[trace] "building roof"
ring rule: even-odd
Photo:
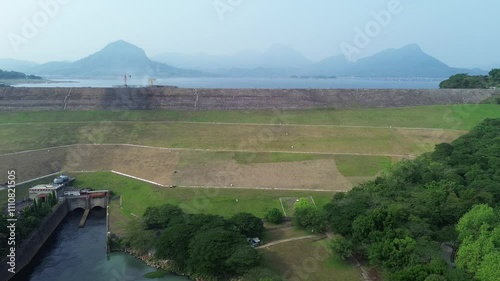
[[[62,185],[45,184],[40,184],[42,185],[37,185],[31,188],[30,187],[30,191],[34,190],[39,191],[49,191],[56,190],[64,186],[64,185],[60,184]]]

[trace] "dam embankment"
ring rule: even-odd
[[[374,108],[477,103],[499,93],[499,90],[489,90],[473,89],[461,90],[441,89],[437,90],[421,89],[199,89],[164,87],[130,88],[28,88],[19,87],[15,88],[0,88],[0,111],[49,111],[108,110],[232,110],[293,109],[333,108],[337,109],[352,108]]]

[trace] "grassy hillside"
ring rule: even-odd
[[[173,121],[196,122],[215,122],[277,124],[281,123],[287,124],[327,125],[400,127],[415,128],[441,128],[446,129],[469,130],[485,118],[500,118],[500,112],[497,105],[484,104],[480,105],[457,105],[375,109],[361,110],[302,110],[281,112],[267,111],[92,111],[60,112],[0,112],[0,124],[19,123],[76,122],[126,121]]]

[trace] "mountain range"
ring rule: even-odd
[[[123,75],[125,72],[129,75],[157,77],[200,77],[204,76],[231,77],[284,77],[297,76],[320,77],[410,77],[445,78],[458,73],[483,74],[487,72],[479,69],[464,69],[451,67],[424,52],[418,45],[413,44],[397,49],[389,49],[368,57],[351,62],[341,55],[329,57],[319,61],[311,61],[298,51],[292,48],[281,45],[276,45],[263,52],[249,51],[230,56],[216,56],[202,53],[193,55],[189,55],[174,53],[166,53],[149,58],[143,49],[121,40],[109,44],[99,51],[75,62],[52,62],[41,64],[36,64],[31,62],[8,59],[0,59],[0,69],[18,71],[48,77],[99,77]]]

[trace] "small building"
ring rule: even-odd
[[[44,198],[50,194],[54,191],[56,192],[57,197],[59,197],[63,195],[63,189],[65,185],[63,184],[40,184],[42,185],[37,185],[29,189],[29,198],[33,200],[35,199]]]

